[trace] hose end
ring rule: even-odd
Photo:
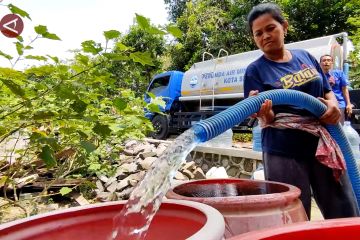
[[[204,142],[208,140],[207,132],[205,128],[200,124],[197,123],[193,125],[192,128],[197,141],[200,142]]]

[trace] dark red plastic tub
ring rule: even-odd
[[[289,240],[307,240],[328,239],[351,240],[360,239],[360,218],[358,217],[356,218],[347,218],[327,220],[308,222],[298,223],[276,228],[268,229],[264,229],[259,231],[255,231],[242,234],[229,239],[230,240]]]
[[[194,201],[204,203],[213,207],[220,211],[223,215],[225,220],[225,237],[227,238],[247,232],[270,227],[275,227],[308,220],[305,211],[301,202],[298,198],[300,194],[300,190],[294,186],[276,182],[244,179],[230,178],[228,179],[211,179],[194,181],[178,185],[167,193],[166,196],[171,199],[178,199]]]
[[[126,201],[111,202],[71,208],[19,220],[0,225],[0,240],[89,240],[108,240],[111,235],[113,223],[113,217],[120,212]],[[186,239],[193,240],[219,240],[223,238],[224,230],[224,221],[222,216],[217,210],[206,205],[193,202],[168,200],[163,203],[154,218],[150,226],[146,239],[153,240],[182,240]]]

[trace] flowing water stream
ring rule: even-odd
[[[171,185],[171,182],[176,172],[184,161],[186,157],[197,144],[198,142],[192,129],[189,129],[174,140],[174,141],[154,163],[151,168],[146,174],[144,178],[136,187],[131,194],[127,203],[119,214],[114,217],[112,235],[110,239],[115,240],[139,240],[144,239],[152,219],[159,208],[163,197],[169,189]]]

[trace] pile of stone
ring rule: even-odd
[[[156,164],[157,159],[164,151],[171,142],[172,141],[163,141],[151,139],[147,139],[143,141],[130,140],[125,144],[123,153],[120,155],[121,163],[117,169],[115,174],[111,176],[107,176],[102,174],[98,174],[98,179],[96,182],[97,189],[95,190],[99,201],[104,201],[127,200],[137,183],[142,180],[147,171],[151,168],[152,164]],[[204,179],[205,175],[201,168],[196,166],[195,162],[191,160],[190,154],[186,160],[187,160],[176,173],[174,178],[178,181],[186,181],[198,179]]]

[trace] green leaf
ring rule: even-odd
[[[25,81],[26,79],[26,77],[24,73],[20,71],[15,70],[10,68],[4,68],[0,67],[0,77],[3,77],[7,79],[12,79],[16,80]]]
[[[61,40],[56,34],[47,32],[43,34],[42,33],[42,37],[53,40]]]
[[[16,45],[16,49],[18,53],[18,55],[23,55],[23,51],[24,47],[22,43],[18,42],[16,42],[15,45]]]
[[[43,91],[47,90],[48,89],[46,85],[47,84],[39,83],[35,83],[35,86],[34,86],[36,90]]]
[[[49,145],[45,145],[42,149],[42,151],[39,156],[44,162],[46,164],[47,168],[49,168],[53,167],[57,165],[57,162],[55,158],[54,152],[50,146]]]
[[[88,65],[90,58],[87,56],[79,53],[79,54],[76,55],[76,60],[77,60],[81,63],[85,65]]]
[[[13,57],[5,53],[0,50],[0,56],[2,56],[7,59],[9,60],[13,59]]]
[[[31,19],[28,13],[25,11],[19,8],[12,4],[9,4],[8,7],[10,11],[14,14],[18,14],[23,17],[26,17],[31,20]]]
[[[17,36],[16,38],[19,42],[23,42],[24,41],[22,37],[23,36],[18,35],[20,36]]]
[[[177,38],[181,38],[182,36],[182,32],[177,26],[173,25],[168,25],[166,29],[167,29],[168,32],[172,35]]]
[[[166,104],[166,103],[163,99],[162,97],[156,97],[151,99],[151,104],[155,104],[161,106],[159,107],[165,108]]]
[[[142,16],[143,15],[136,14],[136,20],[138,24],[140,27],[141,28],[145,30],[146,30],[150,27],[150,23],[148,19]]]
[[[42,66],[29,68],[25,70],[25,74],[35,75],[36,76],[44,78],[48,78],[53,76],[54,72],[58,71],[57,70],[55,66],[49,65],[44,65]]]
[[[130,58],[135,62],[137,62],[143,65],[143,66],[146,65],[154,66],[153,60],[150,54],[151,53],[146,52],[144,53],[140,52],[130,53]]]
[[[58,149],[59,147],[58,140],[52,137],[47,137],[47,136],[46,132],[38,130],[39,129],[33,129],[30,138],[30,142],[34,144],[35,143],[39,143],[42,145],[48,145],[53,149]]]
[[[35,128],[35,129],[32,130],[32,133],[30,137],[30,141],[32,142],[41,141],[39,140],[45,137],[47,137],[47,136],[46,132],[43,131]]]
[[[87,153],[90,153],[96,150],[97,146],[92,143],[88,141],[81,141],[80,143],[82,147],[86,150]]]
[[[110,135],[111,131],[111,130],[108,125],[104,125],[98,122],[97,122],[95,126],[93,127],[93,131],[99,135],[104,137]]]
[[[61,99],[69,99],[73,100],[77,99],[77,94],[76,96],[73,92],[73,89],[68,86],[64,85],[63,85],[61,86],[60,86],[58,91],[55,92],[56,95]]]
[[[97,163],[92,163],[88,168],[88,170],[93,171],[97,171],[101,169],[101,164]]]
[[[2,188],[5,184],[8,178],[8,176],[1,176],[0,179],[0,188]]]
[[[46,33],[47,31],[47,27],[43,25],[37,25],[39,26],[35,26],[34,29],[36,33],[42,35]]]
[[[99,43],[95,43],[95,41],[91,40],[87,40],[89,41],[85,41],[81,43],[81,45],[83,49],[84,52],[91,53],[94,55],[95,55],[102,51],[104,49],[102,49],[100,44]]]
[[[107,41],[108,40],[109,40],[117,38],[120,36],[120,32],[116,30],[111,30],[107,31],[104,31],[104,35]]]
[[[148,110],[150,110],[152,112],[161,113],[161,111],[160,107],[165,108],[166,104],[164,100],[160,97],[158,97],[154,96],[156,97],[151,97],[151,103],[147,105]]]
[[[8,129],[6,127],[0,126],[0,136],[1,136],[8,132]]]
[[[32,118],[32,119],[36,120],[47,119],[51,118],[55,116],[55,113],[50,111],[37,111],[39,112],[35,112]]]
[[[156,95],[155,94],[151,92],[147,92],[147,94],[150,98],[155,99],[156,97]]]
[[[59,192],[62,196],[64,196],[72,192],[72,189],[68,187],[62,187]]]
[[[34,27],[35,32],[40,35],[44,38],[55,40],[61,40],[57,35],[53,33],[49,33],[46,26],[43,25],[39,25]]]
[[[118,111],[122,111],[123,110],[127,107],[127,103],[124,99],[120,98],[117,98],[113,100],[113,105],[115,106]]]
[[[94,116],[87,116],[83,117],[83,120],[89,122],[94,122],[98,120],[98,116],[96,115],[92,115]]]
[[[151,27],[146,30],[146,31],[151,34],[165,35],[166,33],[163,31],[155,27]]]
[[[36,56],[32,55],[29,55],[25,56],[25,59],[29,59],[41,61],[47,61],[47,58],[43,56]]]
[[[126,61],[130,59],[128,56],[116,53],[105,53],[102,55],[110,60],[117,61]]]
[[[52,60],[57,64],[59,63],[59,58],[55,56],[45,55],[48,57]]]
[[[71,108],[78,113],[83,113],[86,109],[88,104],[87,104],[81,100],[79,99],[77,100],[71,104]]]
[[[19,85],[12,81],[11,80],[3,79],[0,78],[0,79],[11,91],[12,92],[17,95],[23,97],[25,96],[25,92]]]
[[[115,45],[118,50],[123,51],[131,50],[135,49],[133,47],[129,47],[120,42],[117,42]]]
[[[175,46],[176,49],[179,50],[183,49],[184,47],[185,46],[181,43],[176,43]]]
[[[39,139],[41,140],[39,142],[47,144],[53,148],[51,149],[53,149],[57,150],[59,147],[57,140],[57,139],[51,137],[49,138],[46,137],[46,138]]]
[[[27,46],[23,49],[30,50],[34,48],[30,46]]]
[[[148,110],[152,112],[159,113],[161,112],[159,105],[155,104],[151,104],[153,103],[150,104],[147,106]]]

